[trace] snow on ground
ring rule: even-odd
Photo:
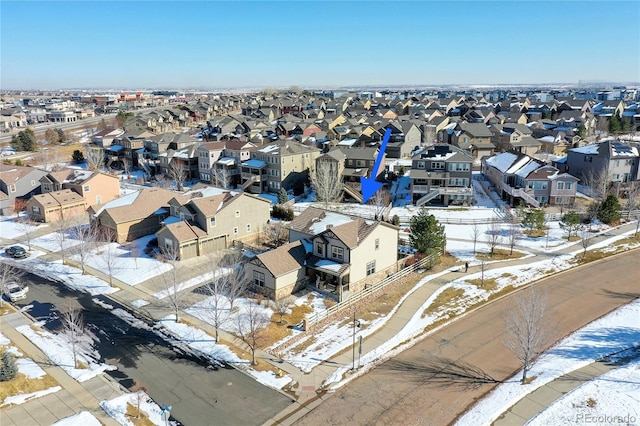
[[[166,420],[167,415],[159,405],[154,402],[146,393],[139,391],[140,392],[127,393],[113,399],[105,401],[101,401],[100,405],[105,412],[123,426],[133,426],[134,424],[127,415],[127,406],[130,405],[135,415],[139,406],[141,412],[147,415],[151,424],[158,425],[162,425],[169,424]]]
[[[44,390],[30,393],[26,394],[22,394],[8,397],[0,404],[0,407],[13,404],[14,405],[18,405],[24,403],[33,399],[39,398],[58,391],[62,389],[60,386],[55,386]]]
[[[546,409],[530,420],[527,424],[533,426],[541,426],[553,424],[564,424],[562,425],[591,423],[606,424],[635,424],[640,418],[640,358],[622,366],[588,382],[573,390],[554,402]]]
[[[280,389],[292,381],[291,377],[287,375],[280,378],[273,372],[257,371],[249,367],[250,362],[239,358],[228,346],[216,343],[214,337],[199,329],[183,323],[175,323],[175,316],[169,316],[164,318],[160,324],[174,336],[185,348],[197,354],[206,356],[213,360],[220,360],[243,368],[245,372],[253,376],[256,380],[265,385],[274,388]],[[237,316],[246,311],[246,303],[254,303],[246,299],[240,299],[235,302],[239,307],[238,311],[232,315]],[[264,312],[269,315],[273,313],[269,308],[263,308]],[[236,324],[236,321],[229,321],[229,323]]]
[[[195,287],[212,280],[215,276],[219,277],[230,273],[233,271],[229,268],[222,268],[213,273],[209,272],[180,283],[176,286],[172,286],[166,289],[156,293],[153,296],[158,299],[163,299],[170,296],[182,291]]]
[[[136,240],[128,245],[121,245],[117,243],[108,243],[93,251],[89,254],[86,264],[107,274],[109,263],[112,263],[112,277],[126,284],[133,286],[168,271],[173,267],[169,264],[161,261],[144,253],[144,249],[147,245],[148,241],[156,237],[152,234]]]
[[[116,367],[97,362],[100,356],[94,352],[87,341],[80,342],[76,355],[79,363],[83,364],[87,368],[75,368],[73,354],[70,343],[64,338],[62,334],[54,334],[42,329],[35,330],[28,325],[18,327],[15,329],[25,336],[44,352],[51,361],[62,368],[72,377],[80,382],[85,381],[102,373],[103,371],[116,369]]]
[[[102,424],[94,415],[87,411],[83,411],[79,413],[63,419],[56,422],[51,426],[101,426]]]
[[[460,418],[457,425],[490,424],[509,408],[526,395],[541,386],[563,375],[592,363],[598,359],[610,354],[618,352],[640,342],[640,300],[636,300],[603,317],[594,321],[561,341],[541,356],[532,367],[529,373],[529,377],[536,377],[529,385],[521,385],[519,379],[522,373],[518,372],[510,380],[501,384]],[[628,384],[633,386],[636,396],[640,390],[640,386],[637,382]],[[555,424],[564,424],[558,420]]]
[[[51,252],[61,252],[61,247],[66,251],[79,244],[83,243],[82,240],[74,238],[72,231],[68,230],[64,232],[64,237],[57,231],[35,238],[31,239],[31,245],[45,250]]]
[[[15,239],[23,236],[28,232],[33,232],[37,230],[49,226],[45,224],[38,224],[36,223],[28,224],[16,221],[17,215],[13,215],[11,216],[0,216],[0,227],[2,238],[9,239]]]

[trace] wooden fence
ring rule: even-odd
[[[442,251],[438,252],[419,260],[413,264],[404,268],[396,273],[392,274],[378,283],[366,288],[360,292],[351,296],[350,298],[333,306],[329,307],[326,311],[315,313],[305,318],[305,330],[309,329],[321,321],[334,315],[375,293],[383,289],[397,280],[419,269],[425,268],[426,264],[430,266],[442,255]]]

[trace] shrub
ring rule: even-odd
[[[12,354],[5,350],[0,356],[0,381],[8,381],[12,379],[17,375],[18,371],[18,367],[15,359]]]
[[[398,226],[400,225],[400,220],[398,215],[397,214],[393,216],[391,222],[393,225]]]
[[[289,221],[294,219],[294,213],[292,209],[275,205],[273,208],[272,215],[275,219],[276,218]]]

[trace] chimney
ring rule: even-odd
[[[331,224],[327,224],[325,229],[329,229],[333,227],[333,225]]]

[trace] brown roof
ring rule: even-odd
[[[296,241],[258,255],[256,256],[272,274],[276,277],[298,269],[303,267],[306,254],[305,247],[301,241]]]
[[[122,203],[124,196],[105,204],[100,214],[107,212],[116,223],[121,223],[145,218],[150,216],[159,209],[168,205],[168,202],[176,195],[174,192],[161,188],[143,188],[137,195],[132,197],[131,202],[123,205]]]
[[[184,242],[207,236],[206,232],[196,225],[192,225],[185,221],[180,221],[171,224],[165,225],[164,229],[168,231],[178,242]]]
[[[210,142],[202,143],[201,145],[205,147],[208,150],[220,150],[224,149],[226,145],[226,141],[221,141],[217,142]]]
[[[222,193],[224,194],[216,195],[211,197],[201,198],[191,200],[191,204],[199,210],[206,217],[214,216],[218,211],[221,208],[222,204],[232,198],[231,194],[227,193]]]
[[[0,180],[1,180],[8,184],[13,183],[17,181],[31,172],[35,170],[34,168],[25,166],[13,166],[2,164],[0,164]]]
[[[37,200],[41,205],[46,206],[58,206],[62,205],[75,204],[85,202],[85,199],[74,191],[67,189],[63,189],[65,190],[61,190],[42,194],[34,195],[31,199]]]

